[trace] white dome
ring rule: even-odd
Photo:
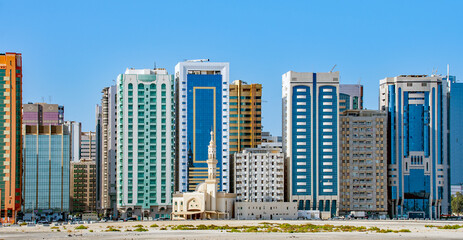
[[[206,192],[207,189],[206,184],[204,181],[203,183],[202,183],[198,185],[197,186],[195,190],[195,192],[202,192],[202,193]]]

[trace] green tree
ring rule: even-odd
[[[453,213],[458,215],[459,216],[462,212],[463,214],[463,195],[459,192],[458,192],[454,195],[452,195],[451,201],[451,205],[452,211]]]

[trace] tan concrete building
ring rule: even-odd
[[[223,192],[218,192],[218,184],[219,182],[216,177],[217,169],[216,148],[214,136],[216,136],[211,131],[211,140],[208,149],[208,158],[207,162],[208,168],[208,177],[204,182],[199,184],[194,192],[179,193],[173,194],[172,216],[172,220],[208,219],[230,219],[233,217],[234,205],[236,197],[236,194]]]
[[[96,166],[95,161],[88,159],[82,159],[77,162],[71,162],[71,182],[70,186],[71,206],[71,212],[75,213],[92,212],[96,212]]]
[[[235,202],[235,219],[242,220],[278,220],[282,219],[285,220],[296,220],[298,216],[297,202]]]
[[[346,215],[353,211],[364,211],[369,215],[387,215],[387,117],[386,113],[370,110],[345,110],[340,117],[340,139],[341,173],[340,196],[341,201],[340,212],[341,215]]]

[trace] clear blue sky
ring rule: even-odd
[[[165,67],[172,74],[177,62],[187,59],[208,58],[214,61],[230,62],[230,80],[241,79],[250,83],[262,83],[264,88],[263,121],[265,130],[281,136],[281,75],[287,71],[328,72],[335,63],[341,75],[341,83],[356,83],[360,78],[365,87],[365,106],[370,109],[377,109],[379,79],[404,74],[431,74],[433,68],[438,68],[440,74],[446,74],[446,65],[450,64],[451,74],[463,79],[463,1],[256,1],[27,1],[14,1],[0,0],[0,14],[2,21],[0,32],[0,52],[21,52],[23,56],[23,102],[40,102],[42,98],[65,106],[65,120],[82,121],[84,130],[94,130],[95,116],[95,105],[100,102],[102,88],[111,84],[113,80],[128,67],[141,68],[152,68],[155,60],[158,67]]]

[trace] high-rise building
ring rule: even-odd
[[[340,215],[346,215],[353,211],[364,211],[370,216],[375,216],[386,217],[387,213],[387,113],[373,110],[345,110],[340,117],[340,188]]]
[[[81,132],[80,153],[80,158],[83,159],[89,159],[96,160],[96,156],[97,140],[95,132],[90,131],[88,132]]]
[[[178,63],[175,68],[176,74],[177,93],[176,110],[176,124],[177,128],[176,143],[176,190],[183,192],[190,191],[194,191],[197,185],[207,179],[207,145],[210,131],[214,131],[217,147],[217,177],[219,181],[219,191],[223,191],[227,192],[230,190],[229,155],[229,128],[228,124],[235,124],[236,120],[229,122],[229,63],[207,62],[200,60],[194,60]]]
[[[57,104],[37,103],[29,103],[23,105],[23,124],[30,125],[62,125],[64,122],[64,107]]]
[[[116,217],[117,210],[116,171],[117,155],[116,117],[116,85],[104,88],[102,91],[101,106],[97,107],[98,111],[97,130],[96,129],[98,141],[97,147],[97,171],[98,195],[99,207],[105,216],[112,216]]]
[[[123,217],[132,215],[157,218],[162,217],[169,217],[171,210],[173,186],[174,158],[174,139],[175,133],[174,120],[174,82],[173,75],[169,75],[166,69],[127,69],[125,73],[118,76],[117,85],[117,195],[117,205]]]
[[[256,148],[261,142],[262,127],[261,120],[262,84],[248,84],[240,80],[236,80],[230,85],[229,106],[229,116],[230,121],[229,130],[230,154],[241,151],[246,148]]]
[[[22,96],[22,57],[20,53],[0,53],[0,102],[2,107],[0,123],[0,127],[2,130],[0,134],[0,222],[4,223],[8,222],[11,223],[16,220],[17,213],[21,210],[22,200],[21,192],[22,182],[22,139],[21,135],[22,131],[22,116],[21,112]]]
[[[363,109],[363,85],[357,84],[340,84],[339,87],[339,109],[340,113],[346,110],[354,110]]]
[[[414,75],[403,75],[396,77],[391,77],[380,80],[380,109],[388,112],[388,146],[389,150],[388,161],[389,214],[393,217],[426,218],[439,218],[441,214],[448,214],[450,189],[448,175],[448,120],[447,85],[442,83],[442,78],[438,76]]]
[[[71,178],[70,182],[71,184],[70,192],[71,204],[71,213],[87,213],[96,211],[96,165],[94,160],[90,159],[82,159],[76,162],[71,162],[71,170],[70,168]]]
[[[291,201],[298,202],[298,210],[320,210],[322,219],[336,214],[339,206],[338,197],[338,187],[339,183],[338,172],[338,155],[339,133],[338,129],[339,121],[338,105],[339,91],[339,72],[320,73],[296,72],[290,71],[282,75],[283,143],[283,149],[286,158],[287,176],[287,195]]]
[[[35,216],[34,211],[45,211],[47,220],[64,220],[69,212],[69,198],[70,188],[69,184],[70,142],[68,127],[64,125],[24,125],[23,129],[24,147],[23,145],[24,165],[24,184],[23,188],[24,202],[23,211],[25,214],[25,219],[30,219]]]
[[[81,124],[80,122],[70,121],[65,121],[64,125],[68,126],[70,138],[70,148],[71,160],[72,162],[79,161],[80,159],[80,155],[81,135]]]
[[[449,104],[449,122],[450,134],[449,138],[450,160],[450,181],[452,186],[459,186],[463,185],[463,174],[460,173],[463,168],[463,124],[460,122],[463,118],[463,82],[457,82],[455,76],[450,76],[445,78],[450,87]]]
[[[236,188],[234,192],[237,194],[237,201],[256,202],[284,202],[284,155],[282,151],[282,146],[281,142],[267,142],[262,144],[255,148],[247,148],[238,153],[234,153],[234,163]]]

